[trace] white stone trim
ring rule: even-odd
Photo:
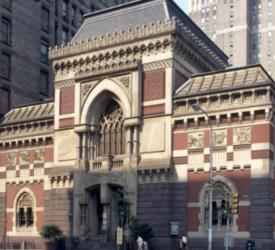
[[[269,143],[253,143],[255,144],[251,144],[251,150],[274,150],[274,145],[273,145]]]
[[[96,107],[93,105],[101,105],[99,104],[98,103],[98,98],[102,93],[106,92],[110,92],[114,94],[118,99],[117,100],[123,110],[124,118],[132,117],[131,116],[131,106],[128,98],[124,91],[117,83],[110,79],[105,79],[101,81],[93,88],[93,91],[89,93],[84,103],[81,114],[79,123],[81,124],[85,124],[88,122],[92,124],[96,122],[92,119],[95,119],[96,115],[90,113],[90,109],[92,105],[93,107],[93,112],[97,112],[98,111]]]
[[[174,150],[173,153],[173,157],[183,157],[188,156],[188,150]]]
[[[59,120],[62,119],[74,118],[75,116],[75,114],[73,113],[71,114],[67,114],[61,115],[59,116]]]
[[[208,234],[208,232],[206,232],[188,231],[188,237],[193,238],[207,238]],[[229,234],[229,235],[234,237],[235,238],[250,238],[250,233],[248,231],[236,232],[232,232],[232,230]],[[226,231],[218,232],[214,231],[213,234],[213,238],[224,238],[226,233]]]
[[[10,236],[34,236],[39,235],[36,224],[37,224],[37,214],[36,216],[37,209],[37,205],[36,198],[34,193],[31,189],[27,187],[24,187],[18,191],[14,198],[12,212],[13,212],[12,223],[12,232],[8,232],[6,233]],[[25,192],[29,194],[32,197],[33,201],[33,227],[25,231],[18,230],[18,229],[16,226],[16,215],[17,203],[20,196]]]
[[[152,106],[156,105],[165,104],[165,99],[158,99],[160,100],[156,100],[143,102],[143,106],[142,104],[143,107]]]

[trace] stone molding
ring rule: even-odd
[[[63,45],[59,48],[55,47],[49,50],[49,59],[54,60],[94,50],[98,49],[102,49],[105,47],[113,46],[117,44],[134,41],[140,40],[145,38],[149,38],[157,34],[158,35],[170,33],[176,31],[176,19],[171,19],[173,20],[160,21],[156,23],[152,23],[148,25],[144,25],[140,27],[126,31],[122,31],[118,33],[117,32],[113,34],[108,34],[104,36],[99,37],[95,37],[86,41],[83,41],[79,43],[69,43],[67,46]]]
[[[76,43],[70,43],[66,45],[63,44],[60,48],[56,47],[52,48],[49,52],[49,56],[51,60],[55,60],[99,49],[103,50],[102,49],[106,47],[111,47],[115,45],[123,44],[143,40],[147,38],[151,38],[157,36],[155,35],[175,34],[175,33],[184,38],[192,44],[196,44],[199,48],[200,51],[203,51],[204,57],[208,59],[222,67],[226,66],[224,61],[217,57],[215,53],[206,44],[201,42],[197,35],[192,32],[185,24],[175,18],[173,18],[168,20],[160,21],[146,25],[140,26],[133,29],[125,30],[111,34],[107,34],[103,36],[97,37],[92,38],[87,40]]]
[[[137,69],[140,63],[140,61],[134,58],[131,60],[130,58],[128,59],[125,58],[124,60],[114,61],[111,60],[109,63],[105,62],[93,63],[94,62],[86,63],[86,65],[82,67],[77,67],[76,70],[75,75],[76,79],[80,79],[85,78],[91,76],[97,76],[101,75],[112,74],[118,72],[130,70],[135,69]]]
[[[169,182],[172,181],[173,175],[173,171],[167,168],[163,168],[165,169],[160,169],[142,170],[138,170],[138,183],[141,184],[165,182]]]
[[[73,86],[75,84],[75,80],[73,79],[66,79],[68,80],[63,80],[55,82],[55,88],[57,89],[66,87]]]
[[[166,59],[168,60],[163,60],[150,63],[147,63],[143,65],[143,69],[144,71],[148,71],[164,68],[172,67],[173,65],[173,59]]]

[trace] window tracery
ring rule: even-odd
[[[17,204],[17,227],[22,229],[23,228],[28,228],[33,227],[34,221],[33,211],[34,205],[33,199],[29,193],[25,192],[19,197]]]
[[[123,112],[121,108],[115,100],[111,99],[105,108],[101,116],[99,123],[99,132],[97,152],[97,156],[111,156],[123,154],[125,153],[125,130],[123,126]]]

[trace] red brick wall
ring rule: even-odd
[[[165,69],[160,69],[156,70],[148,71],[144,72],[143,83],[143,101],[149,101],[154,100],[161,99],[165,98]]]
[[[73,126],[74,124],[74,118],[66,118],[68,119],[63,119],[59,120],[59,127],[64,127]]]
[[[148,115],[161,114],[165,113],[165,105],[163,104],[159,105],[149,106],[143,108],[143,115]]]
[[[198,231],[198,228],[200,224],[199,218],[200,208],[196,207],[194,207],[190,208],[192,207],[188,208],[188,230],[191,231]]]
[[[274,140],[272,137],[273,137],[273,133],[271,132],[272,128],[270,124],[262,124],[258,125],[253,125],[252,128],[252,143],[267,143]]]
[[[233,128],[228,128],[227,131],[227,145],[233,145]]]
[[[187,149],[188,142],[187,139],[187,133],[173,133],[173,150],[180,150]]]
[[[239,215],[237,220],[238,230],[239,231],[249,231],[250,212],[250,207],[248,206],[242,206],[244,207],[239,207]]]
[[[74,86],[68,86],[70,87],[65,87],[61,89],[60,90],[60,113],[61,115],[66,114],[74,113],[74,97],[75,93]]]

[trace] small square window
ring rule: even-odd
[[[49,75],[47,71],[41,70],[40,75],[40,93],[47,95],[48,95],[49,89]]]
[[[3,53],[1,55],[0,65],[1,65],[0,69],[1,75],[1,77],[5,79],[10,80],[11,76],[11,56],[9,54]]]
[[[42,40],[41,43],[41,51],[40,49],[41,61],[42,61],[46,63],[48,63],[48,53],[49,45],[48,41],[44,40]]]
[[[62,41],[63,43],[67,43],[69,40],[69,33],[67,29],[65,28],[63,28],[62,33]]]
[[[49,31],[50,23],[50,15],[49,10],[43,7],[42,10],[41,23],[41,27],[43,30],[48,32]]]
[[[2,18],[0,30],[0,37],[1,41],[5,43],[10,45],[11,43],[11,21],[5,18]]]

